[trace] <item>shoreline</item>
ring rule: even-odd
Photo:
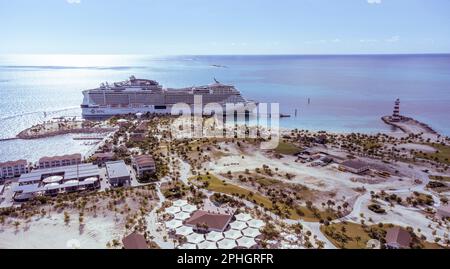
[[[18,139],[31,140],[36,139],[45,138],[62,135],[71,134],[82,134],[103,133],[107,133],[111,132],[115,130],[114,128],[85,128],[79,129],[63,130],[45,133],[46,134],[41,134],[31,135],[27,132],[31,129],[29,128],[28,128],[23,131],[22,131],[14,138],[1,140],[1,141]]]
[[[392,121],[390,116],[382,116],[382,121],[388,125],[392,126],[399,129],[406,134],[422,134],[420,133],[434,135],[438,136],[439,134],[427,124],[414,119],[410,117],[404,117],[402,116],[401,120],[397,122],[396,121]]]

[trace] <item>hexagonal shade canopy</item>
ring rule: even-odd
[[[212,231],[205,235],[206,239],[206,240],[216,242],[220,240],[224,239],[224,235],[222,233],[214,231]]]
[[[245,234],[243,235],[249,237],[254,238],[260,235],[261,233],[258,229],[252,228],[248,228],[241,231],[243,232],[241,233]]]
[[[219,249],[232,249],[238,245],[236,244],[235,240],[228,239],[224,239],[220,241],[217,244]]]
[[[251,215],[246,213],[242,213],[235,215],[236,220],[245,222],[248,221],[252,219]]]
[[[231,223],[230,224],[231,229],[238,230],[242,230],[246,228],[247,228],[247,224],[244,222],[240,221],[236,221]]]
[[[201,234],[200,234],[195,233],[191,234],[187,236],[186,237],[188,243],[199,244],[201,242],[205,241],[204,236]]]
[[[183,224],[182,221],[173,219],[174,220],[172,220],[165,222],[165,225],[167,229],[175,229],[180,227],[184,225]]]
[[[230,230],[224,233],[225,238],[231,239],[235,240],[243,236],[241,232],[236,230]]]
[[[243,237],[237,240],[237,242],[238,246],[248,248],[250,248],[256,245],[257,244],[255,240],[252,238],[247,237]]]
[[[197,207],[193,205],[187,204],[189,205],[182,206],[181,208],[183,212],[191,213],[197,210]]]
[[[264,221],[257,219],[252,219],[248,221],[247,220],[247,225],[250,227],[254,228],[259,229],[265,226],[265,225]]]
[[[194,232],[192,228],[191,227],[183,226],[176,229],[176,234],[184,236],[186,236],[193,233]]]
[[[165,211],[166,213],[173,214],[177,213],[181,211],[181,208],[176,206],[172,206],[165,209]]]
[[[197,245],[198,249],[216,249],[218,248],[215,242],[205,241],[202,242],[198,244]]]
[[[185,200],[177,200],[173,202],[173,206],[180,207],[187,205],[189,203]]]
[[[181,220],[185,220],[189,218],[190,216],[190,214],[185,212],[179,212],[175,214],[174,215],[175,219]]]

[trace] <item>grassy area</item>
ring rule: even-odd
[[[348,249],[363,249],[367,248],[367,242],[371,239],[376,239],[383,243],[388,228],[389,229],[395,226],[392,224],[383,224],[381,227],[377,225],[365,226],[355,223],[348,222],[344,223],[336,223],[326,226],[322,225],[320,229],[325,235],[336,247]],[[413,244],[415,248],[434,249],[443,248],[435,243],[433,243],[422,241],[416,236],[413,240]]]
[[[346,222],[348,223],[338,223],[327,226],[322,225],[320,229],[329,240],[337,247],[348,249],[365,249],[368,241],[372,238],[367,230],[362,225],[354,223]],[[385,229],[380,228],[376,225],[376,231],[378,231],[379,236],[384,238],[385,233]]]
[[[416,153],[416,157],[425,159],[435,161],[449,165],[450,165],[450,146],[448,146],[440,144],[436,144],[432,143],[434,144],[426,144],[430,146],[431,146],[437,150],[437,152],[433,153],[423,153],[425,152],[420,153]]]
[[[374,141],[365,141],[363,144],[364,151],[365,150],[371,150],[380,148],[383,146],[379,143]]]
[[[171,199],[180,199],[186,196],[186,192],[188,189],[188,187],[180,181],[176,181],[175,183],[172,183],[163,188],[161,188],[161,191],[166,198]]]
[[[300,148],[290,143],[280,141],[277,148],[276,147],[275,152],[280,154],[287,155],[293,155],[300,152],[301,150]]]
[[[269,186],[280,183],[280,181],[279,180],[271,179],[263,177],[260,177],[256,175],[257,176],[253,176],[256,178],[256,182],[262,186]]]
[[[336,213],[329,211],[314,211],[306,207],[299,206],[295,208],[290,207],[285,204],[279,202],[273,203],[269,198],[258,193],[253,192],[239,186],[223,182],[220,179],[213,175],[203,175],[190,178],[204,185],[201,186],[211,191],[231,195],[238,196],[261,206],[275,213],[284,212],[290,219],[297,220],[302,219],[306,221],[318,221],[321,219],[336,218]]]
[[[431,175],[428,177],[432,180],[441,181],[447,182],[450,182],[450,177],[448,176],[436,176]]]

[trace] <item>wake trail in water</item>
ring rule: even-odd
[[[27,112],[17,114],[8,116],[0,117],[0,122],[16,118],[37,114],[42,114],[46,113],[47,116],[52,115],[61,112],[63,112],[77,109],[80,107],[76,106],[72,106],[70,107],[62,108],[50,110],[42,110]]]

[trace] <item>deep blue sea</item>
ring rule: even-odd
[[[96,87],[102,82],[125,81],[130,75],[157,80],[165,87],[181,87],[208,84],[215,78],[221,82],[233,84],[241,91],[244,97],[261,102],[279,102],[282,113],[293,115],[280,121],[283,127],[330,131],[375,133],[392,130],[380,120],[381,116],[392,113],[394,100],[400,97],[402,114],[419,119],[445,135],[450,135],[450,55],[384,55],[362,56],[178,56],[164,57],[140,56],[73,55],[24,55],[20,56],[0,56],[0,138],[14,137],[20,131],[43,120],[62,115],[77,116],[81,114],[79,106],[82,101],[81,90]],[[24,158],[34,162],[41,156],[65,153],[85,152],[90,148],[68,136],[29,141],[17,140],[0,142],[0,161]],[[297,108],[299,116],[293,117]]]

